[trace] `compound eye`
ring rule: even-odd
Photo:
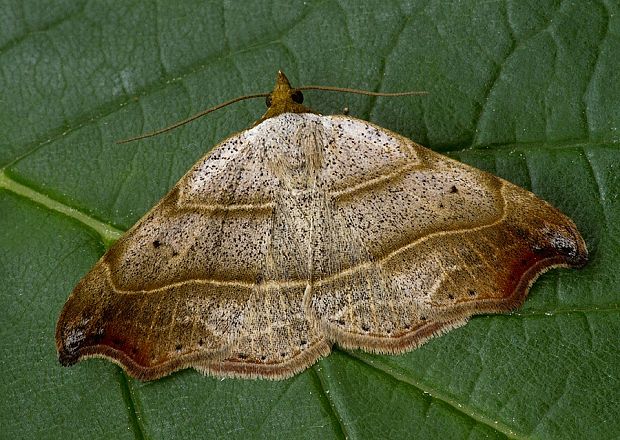
[[[299,104],[303,103],[304,98],[302,92],[298,90],[296,90],[292,92],[291,97],[293,101]]]
[[[265,101],[266,105],[268,108],[271,107],[272,101],[271,94],[270,94],[266,96]]]

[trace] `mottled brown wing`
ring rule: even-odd
[[[572,221],[557,210],[531,193],[499,178],[437,154],[395,134],[366,122],[344,117],[332,117],[333,137],[340,139],[341,156],[349,163],[363,163],[368,150],[366,146],[374,131],[380,131],[385,149],[406,152],[411,159],[407,164],[390,167],[388,163],[379,176],[354,180],[327,190],[331,195],[327,217],[334,225],[346,225],[339,238],[316,243],[324,255],[339,255],[345,246],[357,256],[346,263],[336,257],[315,261],[315,268],[321,268],[331,260],[331,266],[316,272],[309,312],[321,323],[329,339],[346,348],[359,348],[381,353],[396,353],[414,348],[433,336],[463,324],[473,314],[509,311],[522,304],[534,279],[549,268],[561,266],[582,266],[588,260],[585,244]]]
[[[118,363],[137,378],[152,379],[189,366],[218,375],[281,378],[296,374],[329,352],[332,343],[380,352],[397,352],[414,347],[433,335],[462,323],[472,314],[509,310],[522,302],[534,277],[550,267],[585,263],[586,247],[571,221],[546,203],[526,191],[497,178],[434,153],[384,129],[354,118],[284,113],[226,140],[192,168],[163,200],[111,248],[75,288],[61,314],[57,328],[57,345],[61,361],[67,365],[87,356],[104,356]]]
[[[303,132],[270,122],[229,138],[196,164],[162,200],[113,246],[75,288],[64,307],[57,324],[56,341],[61,363],[68,365],[90,356],[105,357],[121,365],[134,377],[152,379],[189,366],[220,375],[278,377],[295,373],[329,352],[330,346],[306,313],[303,300],[309,284],[307,218],[291,218],[300,212],[297,196],[290,196],[295,181],[296,157],[289,154],[302,140]],[[285,168],[292,172],[287,181],[281,181],[273,171]]]

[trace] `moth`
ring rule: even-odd
[[[302,91],[292,88],[286,76],[279,71],[274,90],[267,97],[268,111],[254,126],[221,142],[191,168],[159,203],[113,245],[75,287],[63,308],[56,327],[56,344],[61,365],[71,365],[84,358],[103,357],[121,366],[128,374],[142,380],[156,379],[188,366],[215,376],[280,379],[299,373],[330,352],[334,343],[343,348],[394,354],[414,349],[429,339],[464,324],[472,315],[512,311],[523,303],[534,280],[553,267],[581,267],[587,262],[587,248],[573,221],[535,195],[500,178],[431,151],[402,136],[368,122],[345,115],[323,116],[303,106]]]

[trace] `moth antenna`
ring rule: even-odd
[[[307,86],[299,87],[294,88],[297,90],[318,90],[340,92],[358,94],[370,96],[396,97],[401,96],[411,96],[426,95],[430,93],[426,91],[418,91],[396,92],[375,92],[364,90],[338,87],[328,86],[312,85]]]
[[[260,94],[251,94],[238,97],[204,110],[185,119],[163,128],[134,137],[129,138],[122,140],[116,141],[117,144],[123,144],[138,140],[155,136],[172,130],[195,120],[212,112],[232,104],[244,100],[269,96],[269,93],[262,93]]]

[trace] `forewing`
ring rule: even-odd
[[[349,163],[365,163],[365,157],[375,146],[378,137],[386,152],[398,151],[410,158],[406,163],[396,163],[387,155],[383,164],[375,157],[376,169],[347,174],[345,185],[330,173],[324,181],[329,183],[324,236],[328,239],[315,244],[322,255],[347,254],[349,259],[333,257],[317,261],[310,313],[320,320],[329,338],[343,347],[368,349],[375,352],[392,353],[413,348],[432,336],[464,323],[473,314],[512,310],[523,302],[531,284],[538,275],[553,266],[582,266],[588,257],[585,245],[572,221],[555,209],[529,192],[489,174],[457,162],[419,146],[408,140],[366,122],[349,118],[333,117],[333,138],[341,140],[339,147]],[[342,167],[334,162],[332,169]]]
[[[290,192],[298,185],[307,185],[306,174],[297,169],[300,158],[294,158],[299,143],[306,143],[303,127],[282,127],[270,120],[259,126],[229,138],[196,164],[162,200],[113,246],[75,288],[64,307],[57,326],[57,346],[62,363],[71,364],[84,357],[102,356],[120,364],[132,375],[144,379],[152,379],[189,366],[217,374],[250,377],[285,377],[303,369],[329,350],[329,345],[304,310],[304,294],[308,288],[310,243],[308,239],[309,219],[304,216],[306,208],[313,205],[313,197],[299,199]]]

